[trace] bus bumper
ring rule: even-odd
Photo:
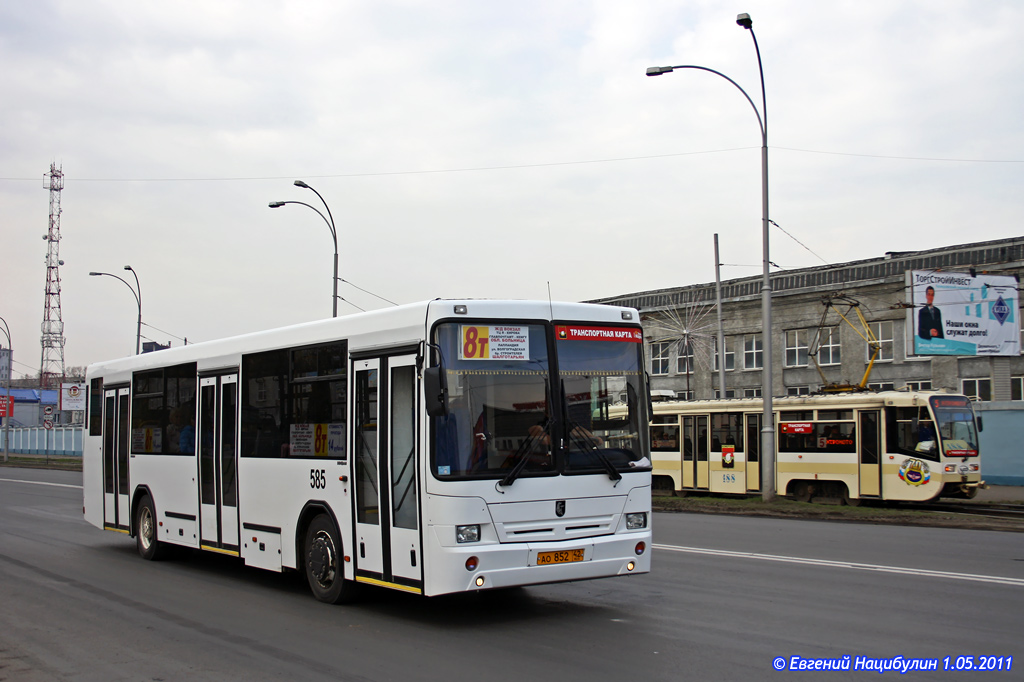
[[[447,547],[435,546],[424,593],[430,595],[601,578],[646,573],[651,569],[652,535],[649,528],[646,532],[633,532],[555,542],[517,543],[501,543]],[[575,550],[583,549],[583,560],[541,565],[542,554],[551,557],[554,552],[559,559],[573,556]]]

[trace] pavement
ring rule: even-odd
[[[988,502],[1011,502],[1024,503],[1024,487],[1020,486],[1003,486],[991,485],[987,488],[980,490],[974,500]]]

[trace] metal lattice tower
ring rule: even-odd
[[[60,193],[63,187],[63,172],[55,164],[51,164],[50,173],[45,176],[50,194],[49,226],[47,234],[43,237],[47,242],[46,270],[47,274],[42,325],[40,384],[41,389],[59,388],[64,376],[64,339],[60,297],[60,281],[59,266],[63,263],[59,258],[60,226]]]

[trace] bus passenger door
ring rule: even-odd
[[[859,461],[860,495],[877,496],[881,495],[881,469],[880,414],[878,410],[867,410],[859,413]]]
[[[129,469],[130,434],[129,423],[129,387],[106,389],[104,405],[103,442],[104,510],[104,528],[128,531],[131,522],[130,516]]]
[[[746,487],[749,492],[759,492],[761,488],[760,478],[759,453],[761,445],[761,428],[762,416],[758,414],[747,414],[745,418],[746,422],[746,441],[747,445],[746,460]]]
[[[198,432],[201,548],[237,555],[239,551],[239,537],[237,503],[237,434],[238,374],[234,373],[200,378]]]
[[[353,444],[355,522],[354,555],[357,581],[407,587],[418,592],[422,582],[422,555],[419,536],[417,452],[417,397],[419,393],[415,354],[354,361]]]

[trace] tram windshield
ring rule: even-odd
[[[576,336],[593,327],[557,327],[557,350],[561,376],[554,381],[545,324],[505,324],[501,325],[446,323],[437,326],[434,339],[441,352],[448,390],[448,414],[433,418],[434,447],[432,464],[435,476],[443,480],[498,477],[511,482],[520,477],[566,473],[604,473],[617,478],[617,470],[632,470],[643,456],[641,444],[641,343]],[[631,329],[621,331],[638,340],[641,331]],[[611,417],[609,408],[620,402],[625,409],[617,409]]]
[[[973,410],[968,399],[962,396],[934,396],[929,400],[935,417],[943,455],[953,457],[978,455],[978,438]]]

